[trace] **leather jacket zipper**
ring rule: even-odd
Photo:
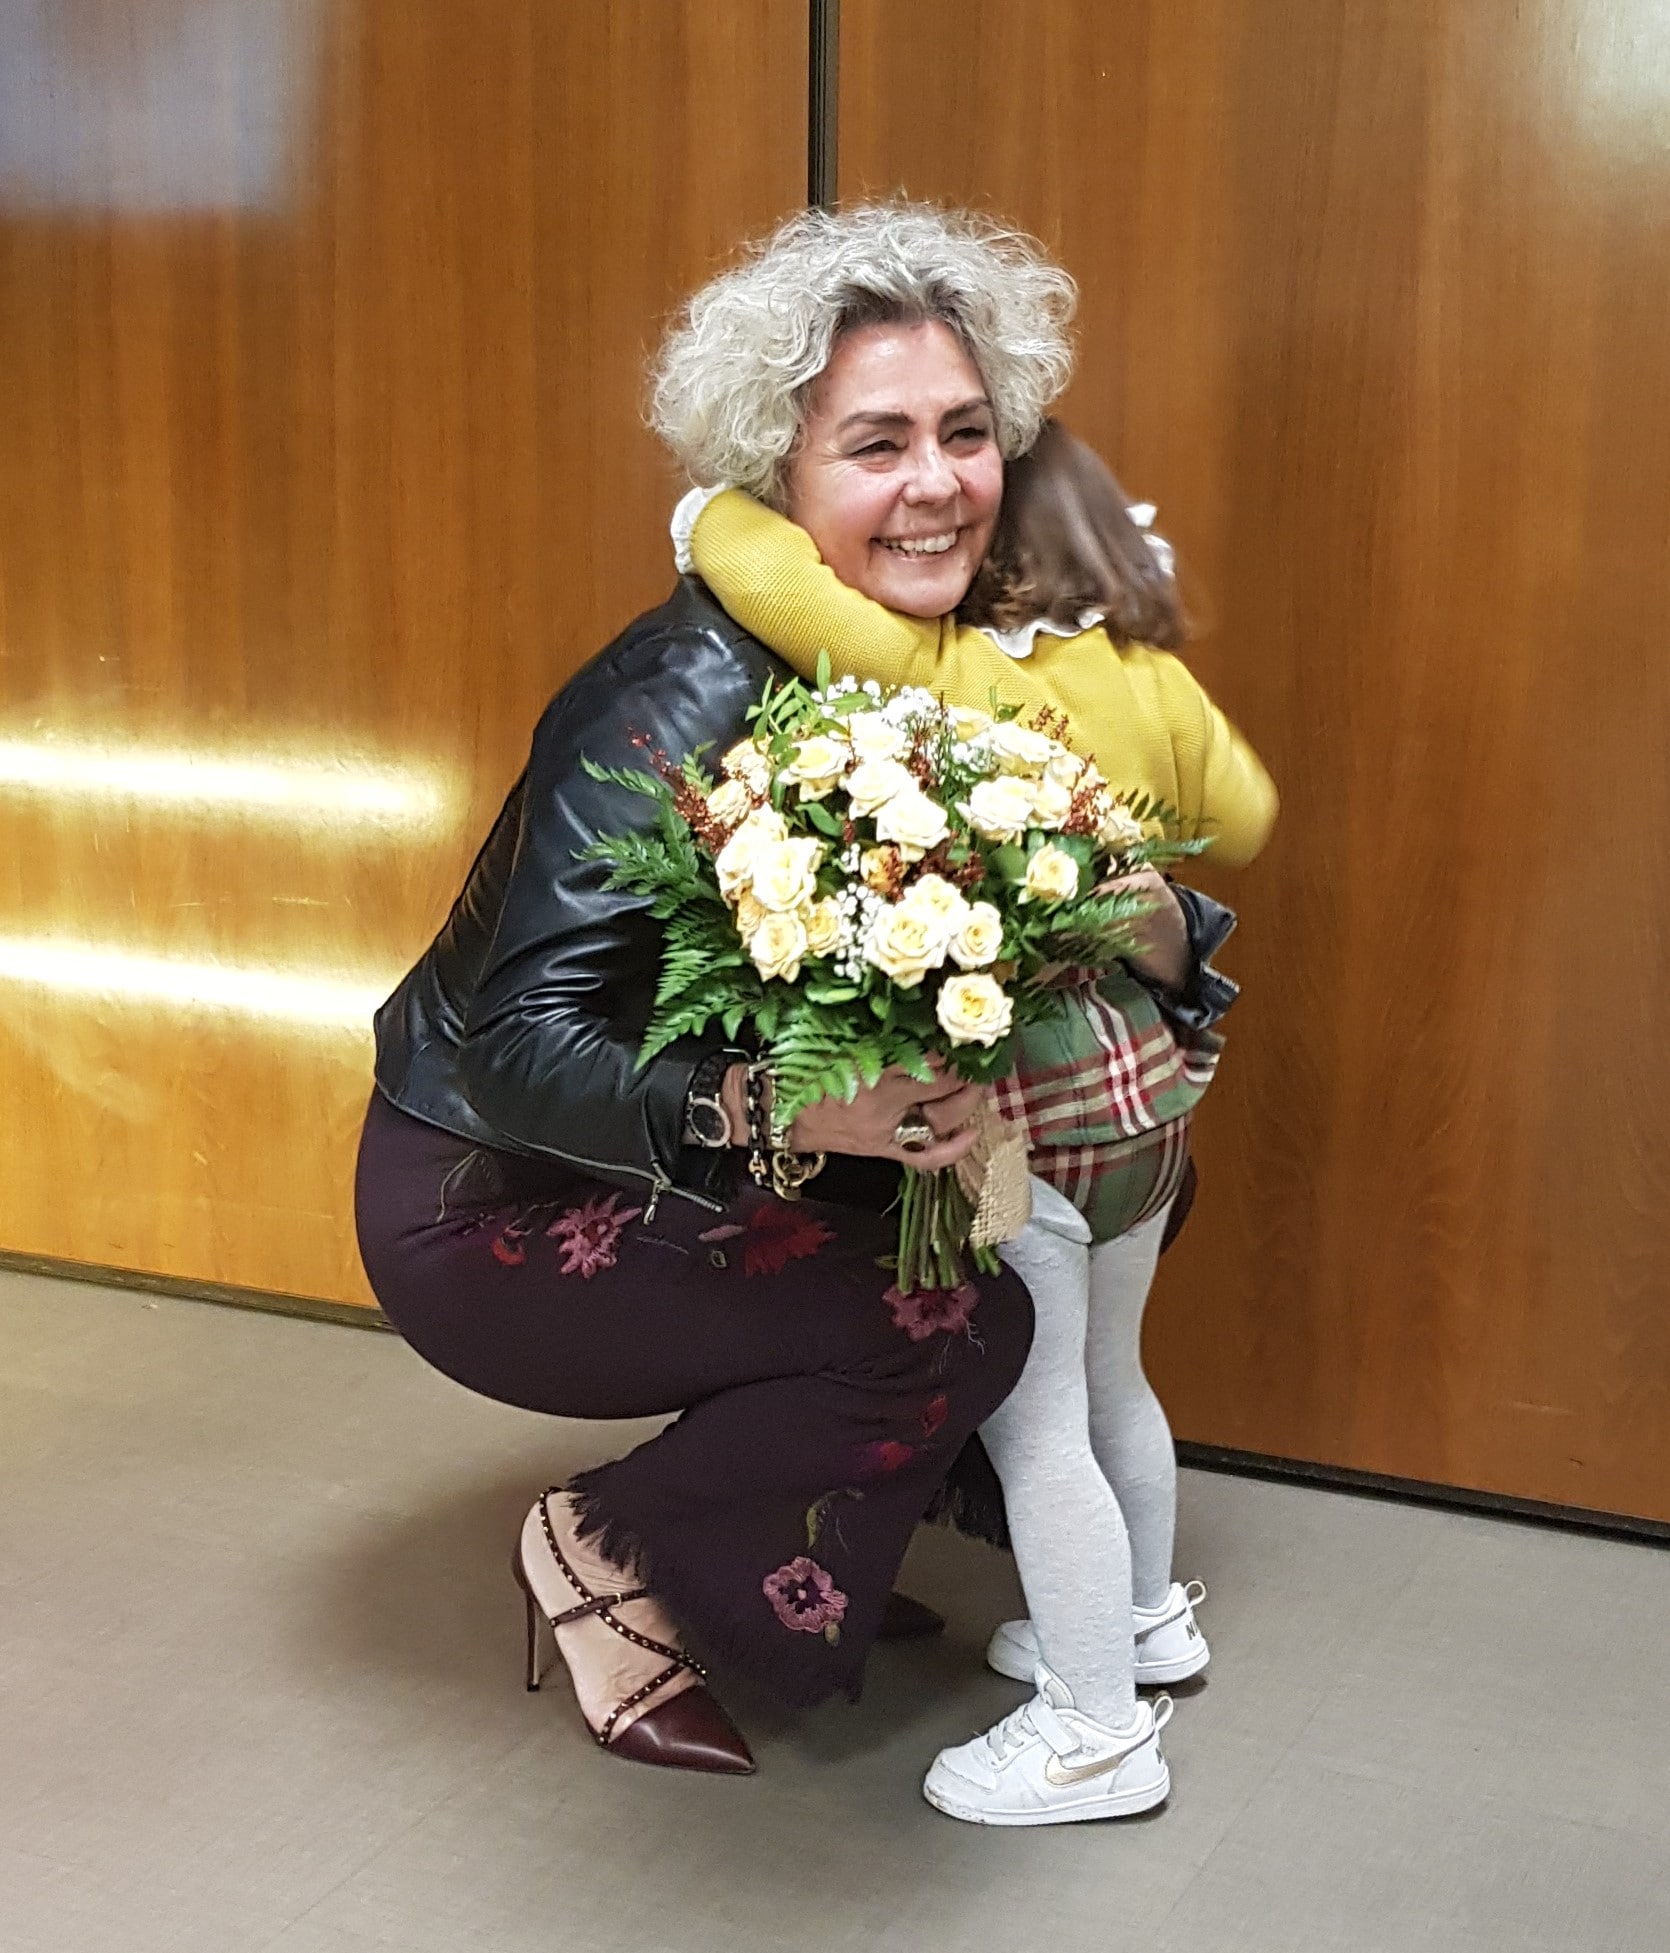
[[[715,1213],[725,1212],[725,1203],[680,1187],[661,1171],[647,1172],[641,1168],[627,1164],[599,1162],[552,1147],[546,1149],[556,1157],[603,1175],[624,1173],[650,1180],[652,1189],[643,1217],[646,1223],[653,1222],[663,1193],[671,1193]]]

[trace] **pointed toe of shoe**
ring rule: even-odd
[[[751,1775],[758,1769],[747,1743],[726,1712],[705,1688],[693,1687],[660,1704],[630,1724],[609,1746],[613,1753],[644,1764],[716,1774]]]

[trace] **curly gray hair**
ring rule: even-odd
[[[752,247],[741,263],[695,292],[668,333],[652,370],[649,422],[698,483],[736,485],[781,508],[785,473],[800,436],[808,391],[826,367],[840,334],[861,325],[939,320],[956,333],[977,367],[991,399],[999,448],[1008,459],[1031,447],[1048,408],[1070,378],[1073,355],[1068,329],[1076,304],[1076,286],[1032,239],[975,213],[899,201],[835,212],[805,211]]]

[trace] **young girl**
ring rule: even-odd
[[[1157,998],[1136,973],[1063,998],[1058,1017],[1024,1034],[1016,1074],[999,1089],[1004,1114],[1028,1132],[1034,1178],[1034,1219],[1003,1255],[1024,1277],[1036,1303],[1037,1333],[1022,1381],[981,1433],[1001,1481],[1031,1619],[1001,1625],[987,1653],[994,1669],[1035,1684],[1037,1695],[983,1737],[939,1755],[924,1784],[928,1799],[950,1815],[985,1824],[1040,1824],[1127,1814],[1162,1802],[1170,1777],[1156,1738],[1170,1707],[1139,1702],[1134,1689],[1198,1674],[1209,1658],[1192,1610],[1205,1591],[1171,1581],[1176,1465],[1169,1426],[1140,1366],[1140,1324],[1166,1220],[1187,1163],[1191,1114],[1214,1071],[1220,1042],[1206,1026],[1235,992],[1211,972],[1217,1000]],[[1006,703],[1067,714],[1072,742],[1090,754],[1117,791],[1145,792],[1177,809],[1185,838],[1211,836],[1214,861],[1245,864],[1261,849],[1276,815],[1276,793],[1259,760],[1167,647],[1185,636],[1167,545],[1138,529],[1119,486],[1095,453],[1051,421],[1029,453],[1009,465],[994,544],[957,617],[926,621],[891,612],[836,579],[802,529],[737,491],[694,491],[673,523],[681,568],[694,567],[733,617],[808,678],[826,650],[837,675],[925,687],[955,704]],[[1220,918],[1194,946],[1203,962],[1233,926],[1228,913],[1196,897],[1191,911]]]

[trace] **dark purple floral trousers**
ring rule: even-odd
[[[660,1435],[576,1480],[589,1528],[614,1559],[636,1562],[699,1654],[738,1666],[796,1705],[858,1690],[864,1661],[914,1526],[937,1501],[966,1442],[1017,1381],[1031,1340],[1031,1301],[1008,1272],[942,1299],[900,1296],[881,1261],[896,1239],[891,1217],[808,1198],[789,1204],[750,1189],[721,1215],[669,1194],[649,1218],[642,1199],[555,1163],[483,1148],[415,1120],[375,1095],[362,1133],[355,1201],[362,1258],[381,1307],[419,1355],[475,1392],[534,1411],[591,1419],[681,1413]]]

